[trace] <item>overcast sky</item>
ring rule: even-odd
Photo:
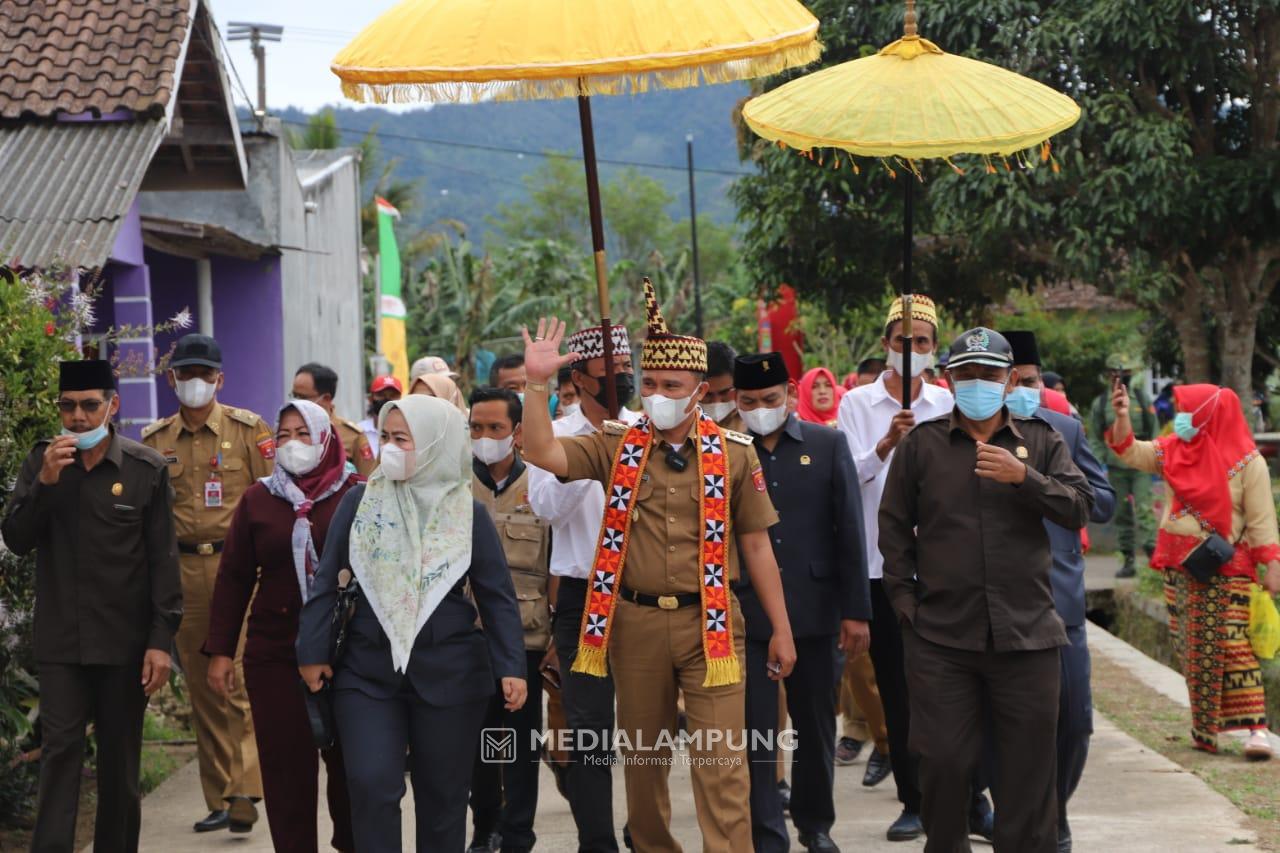
[[[330,62],[340,49],[379,14],[394,5],[399,0],[209,0],[208,5],[225,40],[229,21],[275,24],[284,27],[283,41],[267,43],[267,98],[269,106],[278,109],[291,105],[312,111],[326,104],[345,103],[337,79],[329,69]],[[256,65],[247,42],[228,42],[230,58],[250,96],[256,99]],[[237,104],[244,100],[233,78]]]

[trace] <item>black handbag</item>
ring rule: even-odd
[[[1218,574],[1221,568],[1234,558],[1235,548],[1229,541],[1214,532],[1196,547],[1182,562],[1182,567],[1197,581],[1207,584]]]
[[[328,678],[322,676],[322,685],[319,691],[312,692],[306,682],[300,679],[300,686],[303,691],[307,714],[314,743],[321,750],[331,749],[338,739],[334,716],[332,684]],[[353,573],[349,581],[338,590],[331,622],[331,645],[329,659],[329,667],[336,671],[345,649],[348,626],[359,599],[359,586]]]

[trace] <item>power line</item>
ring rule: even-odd
[[[563,153],[533,150],[479,143],[463,142],[402,134],[390,133],[372,128],[366,131],[352,128],[336,127],[338,132],[362,136],[371,131],[380,138],[393,139],[449,147],[554,159],[580,160],[577,156]],[[615,159],[600,158],[599,162],[603,164],[658,170],[686,172],[688,166]],[[736,177],[751,176],[752,172],[703,167],[698,167],[693,171],[702,173]],[[283,123],[306,127],[308,122],[285,119],[281,119]]]

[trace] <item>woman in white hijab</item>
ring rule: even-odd
[[[297,644],[299,671],[313,692],[326,679],[333,679],[335,722],[344,752],[357,849],[364,853],[400,852],[404,756],[409,750],[416,817],[416,841],[419,852],[464,849],[468,789],[485,707],[499,682],[509,711],[522,707],[527,691],[522,627],[511,578],[497,533],[487,513],[472,499],[469,431],[460,411],[442,399],[413,395],[386,405],[380,414],[381,463],[367,484],[350,490],[335,514],[309,599],[302,611]],[[349,567],[359,586],[359,599],[350,621],[342,659],[331,669],[329,659],[339,572]],[[477,606],[485,629],[476,627]],[[464,591],[469,584],[475,607]]]

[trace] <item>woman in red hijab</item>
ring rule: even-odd
[[[295,400],[282,407],[278,420],[276,466],[272,475],[253,484],[240,499],[225,541],[212,599],[206,653],[212,656],[207,678],[213,690],[225,695],[237,676],[244,678],[251,705],[263,781],[265,804],[274,850],[295,853],[317,853],[318,757],[299,684],[295,647],[300,609],[307,598],[332,517],[345,493],[362,478],[346,470],[346,453],[324,409],[309,401]],[[339,851],[354,851],[346,776],[339,746],[321,753],[327,768],[327,798],[334,831],[331,845]],[[251,599],[241,676],[235,671],[233,659]]]
[[[799,384],[797,416],[802,420],[835,428],[839,404],[845,392],[844,388],[836,382],[834,374],[826,367],[819,367],[810,370],[803,376]]]
[[[1273,594],[1280,592],[1280,542],[1268,468],[1258,452],[1235,392],[1207,384],[1175,387],[1174,434],[1153,442],[1135,441],[1130,419],[1127,389],[1117,384],[1111,401],[1117,416],[1107,441],[1126,466],[1163,476],[1168,493],[1151,568],[1163,571],[1171,631],[1187,681],[1192,705],[1192,735],[1195,748],[1216,753],[1220,731],[1251,730],[1244,754],[1251,760],[1270,759],[1262,676],[1248,637],[1249,603],[1252,584],[1257,582],[1257,564],[1266,564],[1265,587]],[[1234,556],[1205,584],[1190,576],[1182,565],[1190,553],[1213,532],[1235,544]]]

